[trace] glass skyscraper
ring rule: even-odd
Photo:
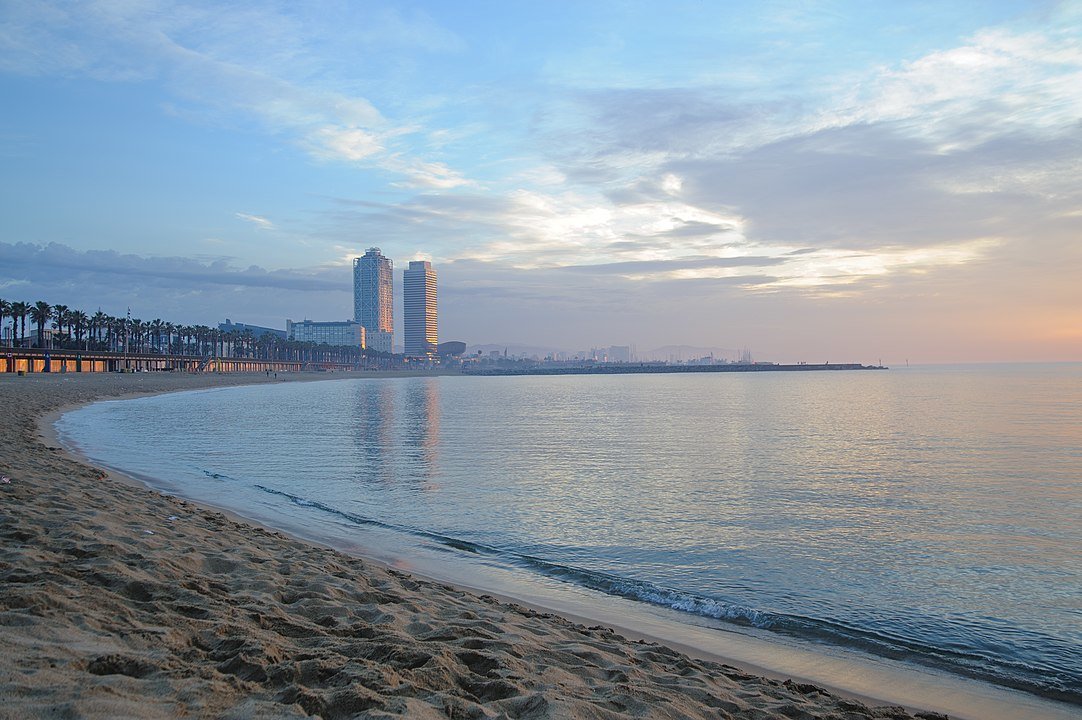
[[[429,261],[411,261],[403,276],[404,340],[405,355],[415,357],[435,357],[437,348],[437,283],[436,274]]]
[[[367,250],[364,256],[354,259],[354,299],[355,321],[365,327],[367,347],[374,350],[390,353],[392,349],[393,325],[393,269],[391,260],[382,255],[380,248],[372,247]]]

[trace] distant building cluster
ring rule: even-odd
[[[354,319],[341,322],[287,321],[287,334],[291,339],[336,345],[354,345],[388,354],[393,351],[393,261],[382,254],[380,247],[371,247],[364,255],[353,259]],[[403,274],[404,348],[406,357],[433,359],[437,356],[437,275],[429,261],[411,261]]]
[[[749,348],[738,352],[738,359],[728,359],[707,348],[695,348],[684,346],[672,346],[642,353],[637,352],[634,345],[614,345],[572,352],[564,351],[543,351],[539,348],[494,348],[490,346],[474,346],[464,358],[464,370],[484,373],[509,371],[513,374],[526,371],[595,370],[606,372],[623,365],[638,368],[665,367],[684,367],[777,365],[770,361],[754,362]],[[664,351],[664,356],[658,357]]]

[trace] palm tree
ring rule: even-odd
[[[196,325],[191,327],[192,336],[195,341],[195,350],[193,354],[204,356],[206,355],[205,348],[205,341],[204,326]]]
[[[37,325],[38,347],[43,349],[44,345],[44,335],[45,327],[52,315],[53,307],[44,301],[38,301],[29,309],[29,313],[33,322]]]
[[[114,316],[109,316],[107,320],[108,324],[109,344],[110,349],[114,352],[119,352],[121,348],[121,338],[124,328],[124,320]]]
[[[132,348],[132,329],[134,321],[126,317],[117,317],[117,343],[118,351],[129,352]]]
[[[163,322],[159,319],[145,322],[144,329],[147,334],[148,346],[152,345],[152,339],[153,341],[153,346],[160,350],[161,326]]]
[[[69,318],[75,342],[75,349],[78,350],[84,330],[86,330],[90,319],[83,311],[80,310],[70,311]],[[87,344],[89,344],[89,333],[88,335]],[[83,349],[89,349],[88,347]]]
[[[127,329],[129,340],[128,347],[128,351],[139,353],[141,352],[142,338],[144,330],[144,323],[138,318],[133,318],[127,322]]]
[[[2,338],[2,329],[4,317],[11,313],[11,303],[6,300],[0,299],[0,338]],[[13,323],[14,325],[14,318]]]
[[[107,315],[99,309],[90,319],[89,328],[89,335],[93,337],[100,344],[102,331],[106,328]]]
[[[25,338],[26,332],[26,317],[30,306],[24,302],[12,302],[10,311],[12,319],[12,345],[16,347],[16,340]],[[18,331],[21,322],[21,332]]]
[[[253,331],[249,329],[244,330],[239,339],[241,343],[243,357],[253,357],[253,352],[255,341],[255,337]]]
[[[117,321],[116,318],[110,315],[106,315],[103,322],[104,338],[104,349],[115,352],[116,325]]]
[[[54,319],[54,327],[58,332],[57,337],[59,340],[61,349],[63,346],[63,342],[67,335],[65,332],[65,324],[69,322],[69,308],[65,305],[58,304],[53,307],[52,315]]]

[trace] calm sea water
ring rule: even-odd
[[[95,460],[156,481],[164,488],[303,530],[306,536],[368,543],[376,532],[406,554],[421,546],[444,551],[448,562],[481,562],[517,573],[676,610],[690,621],[709,618],[814,642],[853,647],[1082,705],[1082,365],[920,368],[873,372],[650,375],[586,377],[454,377],[344,380],[219,389],[96,404],[64,416],[57,425],[63,437]]]

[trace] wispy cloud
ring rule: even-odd
[[[467,183],[462,174],[400,139],[425,130],[412,120],[391,120],[328,62],[328,46],[340,49],[345,65],[365,66],[380,48],[401,47],[430,52],[458,52],[464,42],[424,13],[327,4],[322,23],[266,7],[233,7],[229,12],[164,2],[161,7],[119,5],[107,2],[76,4],[14,1],[6,4],[0,31],[0,71],[30,75],[87,76],[116,83],[161,77],[174,92],[173,111],[181,114],[239,116],[259,121],[271,134],[281,134],[319,160],[352,163],[404,176],[408,185],[448,188]],[[354,34],[342,34],[334,21],[361,28]]]
[[[891,122],[906,123],[907,131],[939,140],[941,151],[980,144],[990,138],[1027,129],[1065,129],[1074,126],[1082,116],[1082,38],[1077,27],[1069,31],[1013,33],[996,27],[978,32],[963,45],[933,53],[892,68],[882,68],[847,97],[839,99],[836,109],[825,112],[823,127],[862,123]]]
[[[714,213],[695,201],[672,197],[670,193],[678,184],[667,176],[655,184],[660,194],[651,200],[645,193],[645,183],[633,194],[635,202],[613,203],[604,197],[519,191],[500,201],[482,196],[420,196],[407,205],[363,204],[354,208],[356,223],[379,229],[380,236],[391,238],[416,236],[419,227],[432,234],[434,245],[440,237],[469,236],[474,244],[445,246],[436,251],[437,262],[473,262],[520,271],[553,271],[639,283],[700,280],[727,280],[754,292],[793,292],[817,295],[844,287],[850,295],[877,289],[892,278],[913,274],[934,274],[989,258],[1005,241],[999,238],[978,237],[950,242],[941,237],[909,238],[906,243],[839,238],[819,247],[798,246],[788,239],[763,237],[750,232],[749,220],[739,215]]]
[[[677,87],[630,86],[570,90],[556,97],[541,118],[540,130],[552,164],[574,184],[628,183],[638,174],[654,175],[676,161],[727,162],[760,149],[822,134],[826,131],[852,129],[858,138],[863,128],[888,126],[896,136],[919,138],[937,153],[949,154],[977,147],[998,138],[1021,134],[1048,136],[1073,133],[1082,119],[1082,23],[1071,19],[1036,30],[1024,31],[996,27],[980,30],[956,46],[930,52],[916,58],[819,79],[779,97],[767,93],[753,100],[743,93],[728,93],[724,85],[693,85]],[[878,146],[853,144],[849,149],[872,155],[880,152]]]
[[[476,186],[477,183],[464,177],[463,174],[440,162],[426,162],[415,158],[410,159],[400,156],[396,156],[383,163],[388,167],[404,175],[408,181],[395,183],[396,186],[403,187],[426,189],[445,190],[465,186]]]
[[[90,312],[97,308],[118,315],[129,307],[137,317],[160,317],[177,323],[210,324],[229,318],[270,327],[284,327],[285,318],[343,319],[352,315],[351,283],[348,271],[338,267],[316,267],[305,270],[269,271],[257,266],[241,267],[229,258],[215,257],[200,260],[180,257],[147,257],[110,251],[81,251],[59,244],[0,243],[0,266],[10,281],[0,284],[5,298],[62,303]]]
[[[241,212],[238,212],[234,214],[237,218],[254,225],[260,229],[267,230],[272,230],[276,228],[271,221],[264,217]]]
[[[0,262],[10,276],[35,283],[44,282],[50,273],[60,273],[66,282],[91,281],[95,284],[104,284],[103,278],[111,278],[108,282],[115,283],[117,278],[158,281],[176,287],[195,287],[214,285],[300,291],[347,290],[351,288],[350,279],[337,269],[285,270],[270,271],[255,265],[238,269],[226,257],[202,261],[181,257],[147,257],[110,251],[81,251],[56,243],[43,246],[29,243],[0,243]]]

